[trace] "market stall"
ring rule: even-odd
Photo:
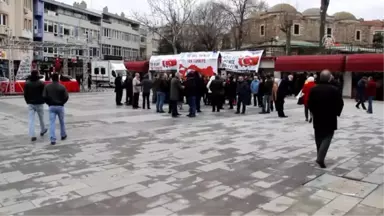
[[[179,59],[178,72],[179,72],[183,75],[184,75],[189,71],[195,71],[200,73],[204,76],[211,76],[218,73],[219,65],[219,64],[221,60],[221,56],[219,52],[189,52],[187,53],[182,53],[179,55]]]

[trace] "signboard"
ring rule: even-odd
[[[260,51],[241,51],[225,52],[221,52],[222,60],[220,67],[226,70],[226,71],[239,72],[244,72],[253,71],[258,72],[259,66],[260,68],[260,63],[263,52],[263,50],[258,50]]]
[[[30,57],[31,56],[24,56],[21,61],[16,75],[16,79],[20,79],[26,76],[31,74],[32,61]]]
[[[205,76],[213,76],[218,70],[219,53],[217,52],[191,52],[189,53],[181,53],[179,59],[179,66],[178,70],[181,74],[185,75],[188,71],[196,71],[200,73]]]
[[[177,55],[162,55],[158,56],[151,56],[150,60],[149,61],[149,70],[152,71],[164,71],[177,70],[178,68],[178,60],[179,56]]]

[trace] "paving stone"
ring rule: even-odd
[[[260,206],[261,209],[272,212],[278,213],[283,212],[286,210],[296,202],[298,202],[297,201],[291,198],[283,196],[277,197],[279,198],[274,199],[270,202]]]
[[[384,209],[384,186],[382,185],[377,188],[370,194],[366,197],[365,196],[364,200],[360,203],[367,206],[369,206],[380,209]]]
[[[382,210],[380,209],[368,206],[362,204],[358,204],[347,213],[346,216],[353,216],[370,215],[382,215]]]
[[[30,210],[36,208],[31,202],[27,201],[16,204],[4,207],[1,207],[0,210],[0,214],[6,215],[10,215],[13,214]]]
[[[242,199],[243,199],[253,194],[255,191],[249,188],[240,188],[230,193],[229,195]]]
[[[219,186],[214,187],[204,192],[198,194],[201,196],[207,199],[212,199],[216,197],[220,196],[229,192],[233,190],[231,187],[223,185],[219,185]]]
[[[163,194],[176,189],[176,188],[167,184],[163,183],[159,183],[152,185],[152,187],[142,190],[138,192],[137,193],[141,196],[146,197],[144,198],[153,197],[162,194]]]

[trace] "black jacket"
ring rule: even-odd
[[[66,89],[63,85],[58,82],[53,82],[50,84],[46,85],[43,92],[43,96],[46,103],[50,106],[64,106],[64,105],[68,100],[69,97]]]
[[[225,92],[224,90],[224,86],[223,84],[224,82],[220,79],[216,79],[212,81],[210,85],[210,90],[212,91],[212,95],[215,96],[223,96]]]
[[[230,79],[225,88],[226,88],[226,95],[229,97],[234,97],[236,96],[237,86],[236,82],[232,79]]]
[[[44,104],[43,92],[44,90],[44,84],[42,81],[34,79],[35,80],[31,80],[27,81],[24,87],[24,98],[27,104],[34,104],[32,105]]]
[[[247,99],[250,95],[251,93],[250,86],[249,86],[247,81],[241,81],[243,82],[238,82],[237,84],[237,88],[236,92],[240,99]]]
[[[122,78],[123,77],[119,76],[115,78],[115,83],[114,81],[115,87],[115,92],[122,91],[123,91],[123,87]]]
[[[264,81],[263,91],[264,95],[272,95],[273,84],[274,84],[272,80],[270,79],[266,79],[265,83]]]
[[[289,93],[289,88],[290,82],[288,80],[284,79],[282,79],[278,87],[277,94],[277,100],[284,100],[284,99]]]
[[[308,102],[308,107],[313,115],[313,123],[314,129],[320,131],[329,132],[337,130],[337,117],[340,116],[344,105],[341,93],[337,89],[337,88],[328,83],[320,83],[312,88],[309,95]]]
[[[150,93],[150,91],[152,87],[152,81],[146,78],[146,79],[143,80],[141,84],[142,84],[142,92],[145,93]]]
[[[157,91],[162,92],[164,93],[169,92],[169,83],[168,81],[163,79],[159,79],[158,87]]]
[[[124,88],[125,88],[127,92],[132,94],[133,89],[132,84],[132,79],[133,78],[127,77],[124,82]]]
[[[196,96],[197,94],[197,83],[195,77],[187,77],[187,79],[184,83],[185,89],[184,88],[184,93],[186,97]]]

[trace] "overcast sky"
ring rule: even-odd
[[[364,18],[365,20],[378,19],[384,19],[384,0],[331,0],[331,2],[328,11],[330,15],[334,14],[335,12],[346,11],[350,12],[358,18]],[[149,8],[146,0],[84,0],[87,2],[88,6],[94,9],[101,10],[104,6],[108,6],[110,12],[115,13],[119,13],[123,12],[128,15],[133,11],[137,11],[148,12]],[[294,6],[301,12],[306,9],[314,7],[319,8],[320,4],[320,0],[266,0],[269,6],[272,6],[279,3],[288,3]],[[56,0],[62,2],[67,3],[72,5],[75,0]],[[207,0],[198,0],[201,1],[209,1]],[[82,0],[76,0],[79,2]]]

